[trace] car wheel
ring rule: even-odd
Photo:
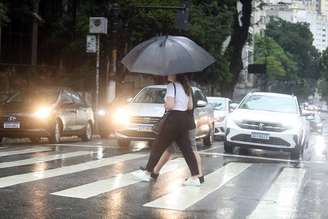
[[[224,150],[227,154],[228,153],[232,154],[234,149],[234,145],[233,147],[230,142],[226,141],[224,141]]]
[[[91,141],[92,139],[93,134],[93,130],[91,122],[88,122],[85,128],[84,129],[84,133],[80,136],[83,142],[84,141]]]
[[[213,144],[214,140],[214,125],[212,125],[209,133],[204,139],[204,145],[207,146],[211,146]]]
[[[130,140],[124,139],[118,139],[118,145],[121,147],[128,147],[130,144]]]
[[[290,158],[293,160],[298,160],[302,157],[303,153],[303,148],[302,146],[298,146],[290,152]]]
[[[50,143],[56,144],[60,143],[60,139],[62,134],[62,128],[61,124],[59,120],[56,120],[56,121],[53,128],[52,127],[51,133],[49,139]]]

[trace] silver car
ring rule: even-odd
[[[207,97],[209,104],[213,107],[214,111],[215,127],[215,131],[214,135],[217,137],[224,137],[225,135],[225,120],[226,116],[230,113],[231,110],[230,109],[231,100],[229,98],[219,97]]]
[[[155,133],[152,131],[152,127],[163,115],[165,110],[164,107],[164,97],[166,93],[166,85],[154,85],[143,88],[125,107],[118,109],[114,116],[114,121],[116,128],[115,134],[118,140],[119,146],[125,146],[129,145],[130,141],[153,141],[156,137]],[[213,108],[208,104],[206,96],[202,93],[200,89],[193,87],[193,96],[195,109],[194,114],[196,125],[196,139],[203,139],[206,146],[212,145],[214,140],[214,115]]]

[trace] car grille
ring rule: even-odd
[[[131,123],[144,124],[154,124],[158,122],[161,118],[159,117],[131,117],[130,120]]]
[[[133,138],[156,138],[156,134],[152,132],[142,132],[131,130],[126,130],[118,132],[126,136]]]
[[[282,132],[287,130],[288,129],[280,124],[274,123],[261,122],[255,121],[241,121],[243,122],[238,122],[237,125],[241,128],[246,129],[263,131],[276,132]]]
[[[9,119],[10,115],[1,115],[0,118],[0,129],[2,129],[5,122],[19,122],[20,124],[20,129],[29,129],[38,127],[38,122],[33,118],[26,116],[15,115],[15,120],[11,121]],[[13,130],[12,128],[11,130]]]
[[[269,140],[255,139],[250,137],[252,136],[244,134],[240,134],[231,138],[232,141],[239,141],[251,143],[265,144],[270,145],[288,146],[292,146],[288,142],[280,138],[274,137],[270,137]]]

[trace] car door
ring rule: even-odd
[[[85,127],[87,123],[89,118],[88,114],[88,110],[89,108],[85,103],[81,97],[79,93],[72,91],[71,92],[72,98],[77,110],[76,119],[76,121],[77,129],[81,129],[85,128]]]
[[[60,116],[63,121],[63,131],[75,131],[76,129],[76,124],[77,110],[72,98],[71,93],[66,90],[64,90],[61,92],[60,101],[60,107],[61,113],[60,111]]]
[[[196,122],[197,127],[196,128],[196,133],[197,137],[201,137],[206,136],[209,132],[210,127],[209,124],[210,124],[209,119],[209,104],[206,105],[201,107],[197,106],[198,101],[201,100],[206,102],[207,104],[207,100],[206,97],[202,94],[200,90],[196,89],[194,92],[194,102],[195,104],[194,115]]]

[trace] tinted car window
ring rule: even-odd
[[[269,111],[275,112],[290,113],[298,113],[298,108],[296,103],[294,99],[290,97],[286,96],[287,97],[281,96],[272,96],[256,95],[252,95],[248,97],[247,97],[240,106],[239,108],[242,109],[254,110]]]
[[[196,90],[194,94],[194,97],[196,102],[200,100],[207,102],[207,100],[205,96],[198,90]]]
[[[134,98],[133,102],[136,103],[146,103],[163,104],[164,102],[164,98],[166,93],[166,89],[160,88],[145,88]]]

